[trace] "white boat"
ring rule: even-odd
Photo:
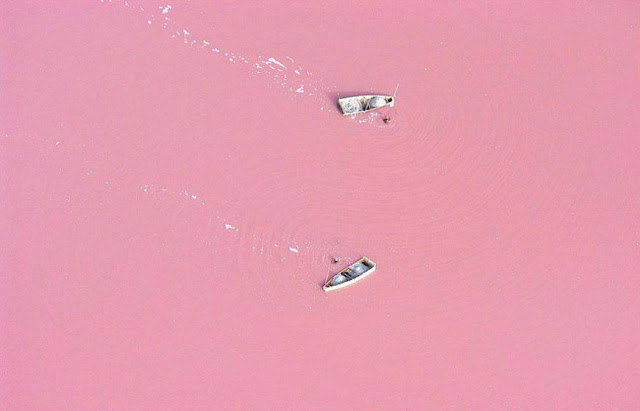
[[[356,96],[338,99],[338,103],[344,115],[350,115],[372,111],[380,108],[386,106],[392,107],[394,104],[394,96],[374,95],[363,95],[361,96]]]
[[[325,292],[332,291],[352,285],[368,276],[374,272],[376,268],[376,264],[364,256],[360,259],[333,276],[324,284],[323,289]]]

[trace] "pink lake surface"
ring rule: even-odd
[[[491,3],[417,2],[245,2],[99,0],[86,2],[8,1],[0,5],[0,408],[10,409],[640,409],[640,6],[629,1]],[[336,108],[337,97],[370,92],[392,94],[398,84],[396,107],[370,115],[345,119]],[[353,287],[326,295],[320,288],[327,276],[364,254],[379,264],[377,273]]]

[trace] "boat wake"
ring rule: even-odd
[[[327,112],[337,112],[336,108],[324,97],[329,89],[322,80],[315,77],[312,71],[297,63],[295,59],[289,55],[275,56],[267,54],[259,54],[255,56],[249,56],[226,48],[220,44],[211,36],[191,30],[173,16],[180,12],[180,6],[171,4],[161,5],[152,2],[116,0],[98,0],[103,4],[113,6],[122,7],[140,14],[150,27],[159,26],[166,32],[170,39],[181,42],[185,45],[201,52],[205,52],[225,62],[235,65],[253,75],[264,77],[270,79],[272,84],[296,97],[302,96],[314,99],[320,111]]]

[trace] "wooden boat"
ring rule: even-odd
[[[393,106],[394,102],[394,96],[374,95],[364,95],[360,96],[356,96],[338,99],[338,103],[344,115],[350,115],[372,111],[385,106]]]
[[[360,259],[333,276],[324,284],[323,289],[325,292],[332,291],[349,286],[359,281],[373,273],[376,268],[376,264],[364,256]]]

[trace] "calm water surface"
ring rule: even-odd
[[[324,409],[535,408],[638,408],[639,362],[640,176],[639,8],[630,2],[505,5],[382,1],[237,5],[229,1],[114,1],[75,3],[13,1],[3,5],[0,134],[0,365],[0,402],[8,409],[247,408]],[[375,274],[355,286],[326,296],[320,288],[326,277],[364,254],[379,264]],[[396,107],[346,119],[337,110],[336,99],[352,94],[393,94],[397,87]]]

